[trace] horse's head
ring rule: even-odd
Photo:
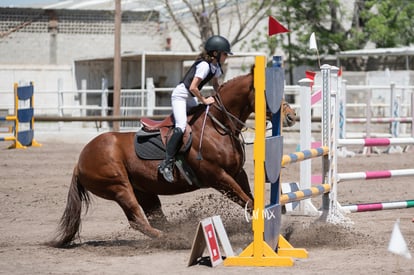
[[[284,100],[282,100],[281,107],[281,116],[282,126],[285,127],[292,127],[296,122],[296,113],[294,109]],[[267,105],[266,114],[266,118],[267,120],[271,120],[273,115],[271,111]]]
[[[282,107],[282,115],[283,127],[289,127],[293,126],[296,122],[296,113],[294,109],[285,101],[283,99],[281,109]]]

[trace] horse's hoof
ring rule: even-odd
[[[154,238],[159,239],[161,239],[166,237],[167,235],[165,232],[158,230],[158,235]]]
[[[289,240],[291,236],[294,232],[294,229],[293,224],[292,226],[291,224],[287,226],[284,231],[284,235],[283,233],[285,239],[289,241]]]

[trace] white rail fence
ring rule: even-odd
[[[112,113],[112,91],[108,89],[106,80],[102,79],[102,88],[93,90],[84,88],[77,90],[63,90],[62,82],[58,81],[57,90],[43,90],[35,88],[34,100],[35,104],[35,116],[37,123],[59,123],[59,128],[76,126],[87,127],[110,128],[111,122],[106,122],[105,117],[110,121]],[[394,123],[394,128],[396,123],[404,122],[406,124],[412,122],[411,97],[414,91],[414,86],[399,86],[394,84],[379,86],[366,86],[348,85],[344,82],[343,87],[347,95],[346,103],[344,108],[348,125],[346,131],[350,131],[350,123],[364,124],[362,132],[366,129],[367,125],[381,123]],[[165,116],[171,112],[170,97],[173,88],[155,88],[152,78],[147,78],[146,89],[122,89],[120,101],[121,129],[139,128],[139,118],[143,116],[158,117]],[[0,110],[13,115],[14,101],[12,84],[10,90],[0,91]],[[295,102],[300,102],[300,85],[285,86],[285,95],[296,100],[291,104],[299,115],[301,106]],[[320,117],[322,106],[320,102],[312,106],[314,117]],[[72,119],[78,122],[87,117],[83,123],[68,123]],[[322,87],[314,86],[312,91],[318,91]],[[207,92],[211,92],[211,87],[207,87]],[[82,87],[86,87],[86,83],[82,83]],[[398,110],[394,105],[398,103]],[[405,133],[404,129],[398,133]]]

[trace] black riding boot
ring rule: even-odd
[[[158,168],[160,173],[161,173],[166,181],[170,183],[174,181],[173,171],[175,159],[175,156],[179,149],[182,143],[182,139],[183,133],[181,129],[182,128],[174,128],[173,133],[167,143],[166,148],[166,155],[165,160],[163,160],[160,164]]]

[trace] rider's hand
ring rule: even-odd
[[[202,103],[205,105],[210,105],[214,103],[215,101],[213,97],[206,97],[208,98],[203,98]]]

